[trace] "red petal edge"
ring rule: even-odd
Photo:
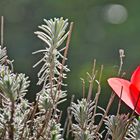
[[[134,86],[135,84],[135,86],[140,92],[140,67],[139,65],[133,73],[131,77],[131,82]]]
[[[136,85],[131,84],[129,90],[130,88],[131,98],[131,99],[133,103],[135,108],[135,112],[140,115],[140,94],[139,90],[134,86]]]
[[[109,77],[108,82],[110,86],[116,94],[120,97],[121,93],[121,89],[122,89],[122,93],[121,100],[128,106],[133,110],[134,110],[134,102],[132,101],[132,97],[130,93],[130,89],[129,88],[131,83],[127,80],[126,80],[119,78],[110,78]]]

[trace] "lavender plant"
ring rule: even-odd
[[[48,20],[44,19],[44,24],[39,27],[39,31],[35,32],[38,38],[42,40],[46,45],[44,49],[36,51],[33,54],[43,53],[43,57],[33,66],[34,68],[41,64],[41,68],[38,73],[38,80],[37,85],[42,87],[40,91],[36,94],[36,98],[34,102],[30,103],[25,97],[27,93],[30,82],[29,77],[24,74],[20,73],[16,73],[13,68],[13,61],[10,61],[7,55],[6,47],[3,47],[3,19],[2,17],[1,28],[1,35],[0,58],[0,139],[3,140],[58,140],[69,139],[69,136],[76,140],[102,140],[100,139],[109,140],[140,140],[140,122],[134,114],[134,110],[132,114],[120,114],[121,100],[119,101],[117,113],[116,115],[109,115],[108,113],[115,96],[113,92],[106,108],[101,108],[98,101],[101,93],[101,80],[103,68],[102,65],[100,70],[96,70],[96,61],[94,61],[93,68],[91,74],[87,73],[89,84],[89,89],[87,95],[85,89],[85,80],[81,78],[83,85],[82,98],[75,101],[73,97],[67,111],[68,113],[65,124],[63,129],[61,125],[61,120],[62,110],[58,108],[59,104],[64,102],[67,98],[67,91],[62,89],[62,87],[66,88],[66,84],[62,80],[68,77],[66,73],[70,71],[65,63],[67,59],[67,54],[69,46],[71,35],[73,23],[69,24],[67,19],[65,20],[62,18],[56,18]],[[124,51],[120,49],[120,66],[118,72],[118,77],[121,73],[122,65],[123,63]],[[97,84],[97,90],[94,98],[92,97],[93,91],[93,84]],[[102,126],[104,130],[100,130]],[[66,40],[66,45],[63,44]],[[99,118],[99,121],[95,121]]]
[[[35,32],[40,39],[44,41],[47,45],[47,46],[44,50],[40,50],[33,53],[34,54],[41,52],[44,54],[44,57],[33,66],[35,67],[42,62],[44,63],[42,67],[38,73],[38,79],[39,77],[38,85],[42,85],[42,89],[37,95],[38,105],[39,111],[42,115],[37,117],[37,121],[35,118],[34,122],[40,127],[39,133],[35,134],[38,140],[40,138],[42,134],[45,139],[59,139],[61,140],[62,138],[60,134],[61,130],[59,122],[59,118],[61,114],[61,111],[57,108],[58,104],[59,104],[66,100],[66,92],[61,89],[62,86],[67,86],[62,81],[63,78],[66,78],[66,73],[64,73],[69,71],[69,70],[65,64],[64,66],[64,61],[68,58],[62,54],[63,50],[64,52],[68,46],[60,48],[61,45],[70,33],[70,30],[66,32],[66,31],[68,24],[68,20],[63,20],[63,18],[57,19],[59,18],[54,18],[54,20],[44,20],[46,24],[38,27],[43,31],[39,31]],[[44,125],[40,126],[39,125],[44,121]],[[53,135],[48,134],[48,133],[52,133]]]
[[[26,95],[27,89],[29,85],[30,81],[29,82],[28,77],[24,76],[26,75],[21,73],[20,74],[16,74],[10,69],[9,64],[7,64],[3,63],[10,61],[7,59],[6,50],[5,48],[0,48],[1,49],[0,52],[2,52],[0,58],[1,58],[0,71],[0,92],[1,90],[0,97],[1,97],[0,104],[0,135],[1,139],[5,140],[10,139],[15,139],[15,140],[19,139],[20,134],[22,129],[23,129],[23,122],[27,115],[29,111],[29,106],[30,106],[28,102],[24,97]],[[10,63],[11,66],[13,64],[11,63]]]

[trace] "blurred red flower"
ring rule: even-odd
[[[110,86],[116,94],[120,97],[122,101],[126,103],[126,105],[128,105],[133,111],[135,108],[135,112],[139,115],[140,115],[140,66],[138,66],[136,70],[133,73],[131,77],[130,81],[120,78],[110,78],[109,77],[108,82]]]

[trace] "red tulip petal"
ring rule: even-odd
[[[131,98],[131,99],[133,103],[135,108],[135,112],[140,115],[140,94],[139,90],[134,86],[136,85],[131,84],[129,90],[130,88]]]
[[[132,75],[131,80],[131,82],[134,86],[135,84],[135,86],[140,92],[140,67],[139,65]]]
[[[130,88],[129,90],[130,82],[127,80],[126,80],[119,78],[112,78],[108,79],[108,82],[110,86],[116,94],[120,97],[121,93],[121,89],[122,89],[122,93],[121,100],[125,102],[133,111],[134,107],[134,104],[131,99]]]

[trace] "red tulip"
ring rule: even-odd
[[[110,86],[113,90],[121,99],[123,101],[133,110],[135,109],[135,111],[139,116],[140,114],[140,67],[139,65],[132,75],[130,81],[120,78],[110,78],[109,77],[108,82]]]

